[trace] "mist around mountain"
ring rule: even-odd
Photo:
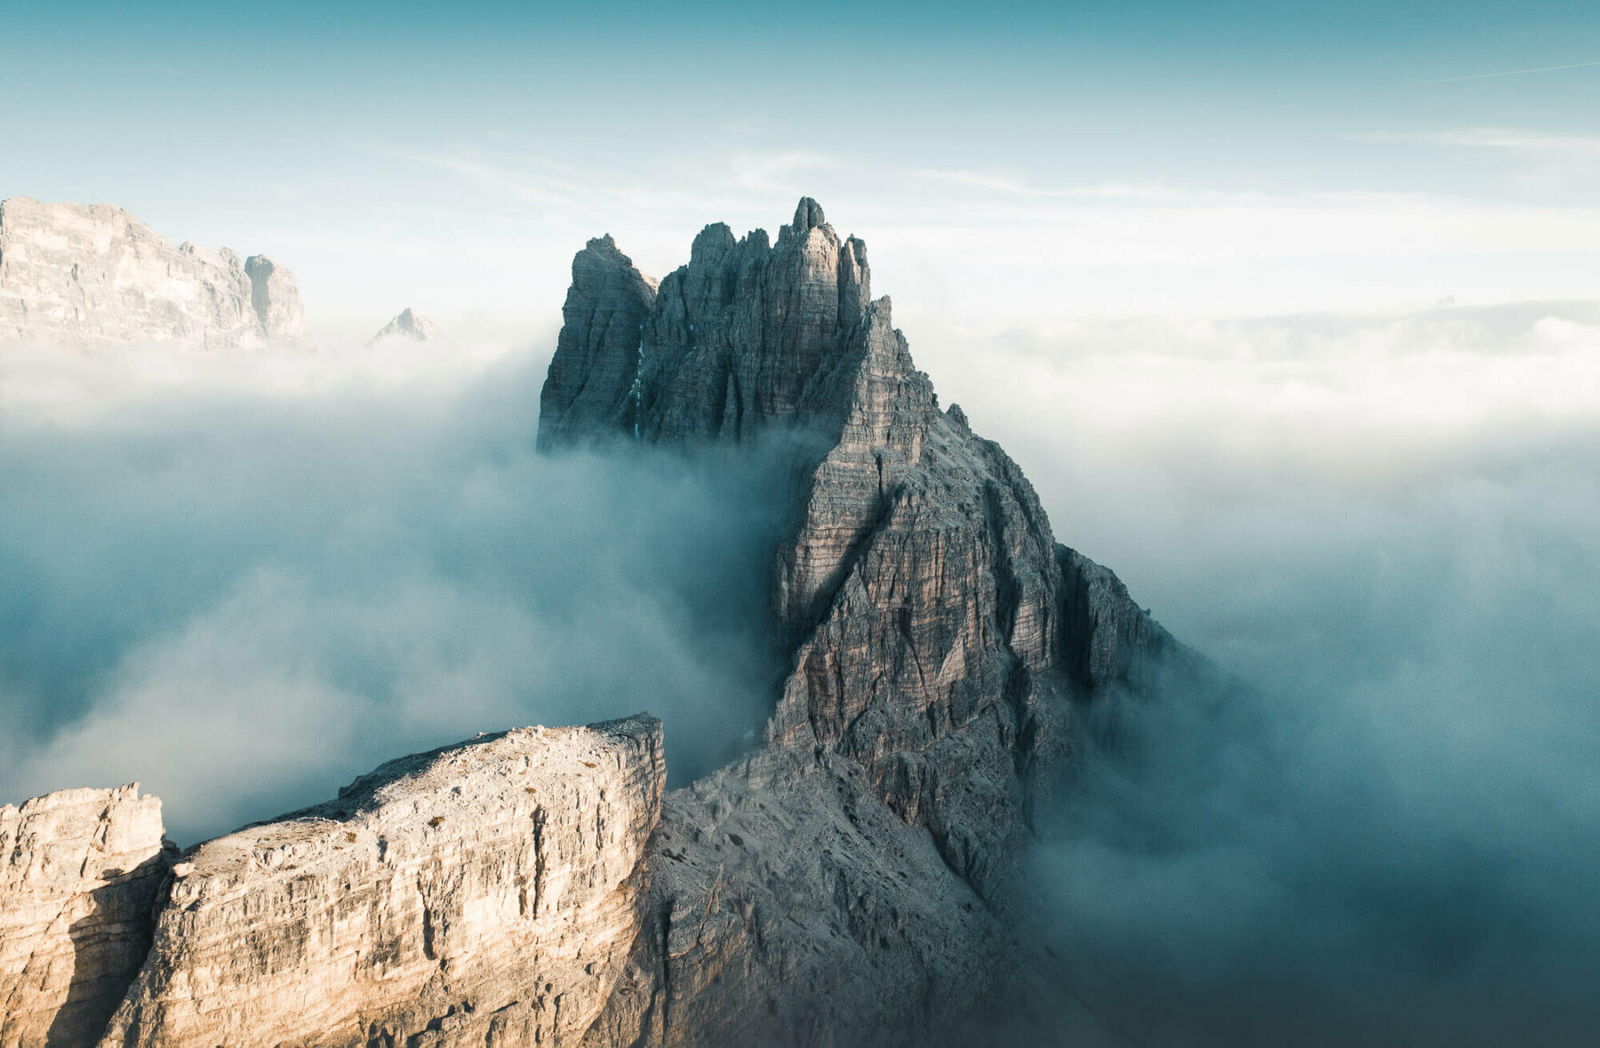
[[[1035,815],[1042,838],[1027,868],[1046,934],[1066,968],[1074,1034],[1133,1044],[1582,1044],[1596,1019],[1585,976],[1596,968],[1600,910],[1594,884],[1600,616],[1594,607],[1597,331],[1582,309],[1551,305],[1483,314],[1443,310],[1385,322],[1315,318],[1191,331],[1101,328],[1049,356],[1027,342],[1000,343],[979,362],[936,355],[929,368],[979,431],[1000,437],[1035,483],[1063,541],[1111,565],[1179,636],[1252,685],[1223,703],[1170,701],[1133,707],[1107,736],[1086,733],[1074,803]],[[188,358],[157,347],[86,356],[12,347],[0,359],[0,618],[8,632],[1,665],[0,798],[136,778],[165,800],[169,828],[186,842],[322,797],[381,759],[518,722],[577,723],[647,707],[666,720],[669,769],[693,779],[754,744],[779,667],[758,619],[783,499],[771,468],[787,451],[685,460],[667,454],[539,456],[532,449],[548,339],[528,347],[485,347],[450,361],[333,350],[320,357]]]

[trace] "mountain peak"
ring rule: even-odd
[[[822,206],[813,198],[806,196],[799,200],[792,223],[793,228],[798,232],[805,232],[813,228],[827,224]]]
[[[867,355],[870,280],[864,243],[854,237],[842,242],[824,222],[821,206],[807,196],[797,206],[794,225],[783,227],[775,244],[759,229],[738,241],[725,223],[708,224],[694,239],[688,262],[655,286],[608,240],[593,241],[575,257],[561,335],[542,399],[540,443],[546,448],[617,436],[669,441],[714,438],[738,441],[752,438],[773,424],[842,415],[853,365]]]
[[[368,346],[390,337],[409,339],[418,342],[438,341],[442,336],[442,332],[432,320],[415,312],[409,305],[398,314],[369,340]]]

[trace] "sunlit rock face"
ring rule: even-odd
[[[157,897],[171,857],[164,843],[160,802],[131,785],[112,789],[68,789],[30,800],[20,806],[0,805],[0,1048],[70,1047],[94,1044],[141,964],[151,939]]]
[[[205,843],[179,861],[149,958],[102,1042],[105,1046],[202,1046],[259,1044],[483,1046],[577,1043],[602,1009],[641,927],[645,844],[657,820],[664,775],[659,721],[641,717],[587,727],[519,729],[391,762],[351,784],[334,801]]]
[[[206,349],[253,347],[269,343],[299,343],[307,334],[296,279],[287,269],[260,254],[244,260],[226,248],[213,251],[187,243],[176,246],[120,208],[103,204],[43,203],[22,196],[0,201],[0,343],[17,341],[80,348],[132,343],[167,343]]]
[[[793,433],[794,520],[771,565],[771,620],[792,651],[761,753],[669,798],[654,853],[655,929],[608,1021],[651,1043],[926,1043],[941,1036],[959,1043],[987,1008],[1003,1008],[1026,952],[1012,919],[1011,875],[1029,839],[1028,811],[1066,771],[1074,711],[1147,697],[1145,662],[1193,658],[1135,605],[1111,573],[1057,544],[1030,484],[999,446],[975,434],[958,407],[942,411],[926,375],[916,370],[886,298],[872,299],[865,244],[837,235],[814,200],[804,199],[773,242],[761,230],[737,240],[724,225],[709,226],[695,239],[689,263],[654,286],[607,237],[581,251],[541,414],[541,444],[744,443],[777,429]]]

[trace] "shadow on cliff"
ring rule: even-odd
[[[15,799],[74,784],[139,780],[162,799],[173,836],[190,840],[330,796],[339,785],[384,759],[512,725],[587,722],[647,709],[665,720],[669,771],[681,783],[727,761],[758,738],[780,670],[765,588],[789,478],[765,452],[539,456],[533,444],[543,352],[512,351],[477,370],[432,364],[408,378],[401,361],[374,354],[358,365],[310,358],[238,363],[242,381],[215,362],[153,356],[167,377],[152,386],[128,377],[128,358],[47,358],[3,375],[12,404],[23,379],[41,407],[0,416],[0,620],[0,796]]]
[[[72,969],[101,973],[98,978],[74,980],[45,1035],[44,1048],[76,1048],[96,1044],[143,962],[152,940],[157,907],[152,902],[152,890],[164,899],[166,890],[159,882],[166,877],[170,860],[158,855],[130,870],[111,869],[104,872],[110,882],[87,893],[90,911],[70,924],[68,932],[73,954]]]

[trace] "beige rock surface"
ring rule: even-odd
[[[93,1044],[138,969],[150,942],[157,894],[168,867],[169,855],[164,848],[160,801],[139,795],[136,784],[112,789],[69,789],[30,800],[20,806],[0,805],[0,1048],[65,1048]]]
[[[180,860],[149,958],[101,1044],[108,1046],[318,1045],[407,1046],[577,1044],[603,1007],[635,941],[642,920],[645,845],[656,823],[664,778],[659,721],[643,716],[585,727],[518,729],[388,763],[345,789],[337,800],[205,843]]]
[[[270,342],[297,342],[307,334],[298,289],[291,272],[261,255],[243,261],[228,248],[212,251],[187,243],[176,246],[125,211],[107,204],[43,203],[24,196],[0,201],[0,344],[12,341],[85,348],[131,343],[169,343],[209,349],[255,347]]]

